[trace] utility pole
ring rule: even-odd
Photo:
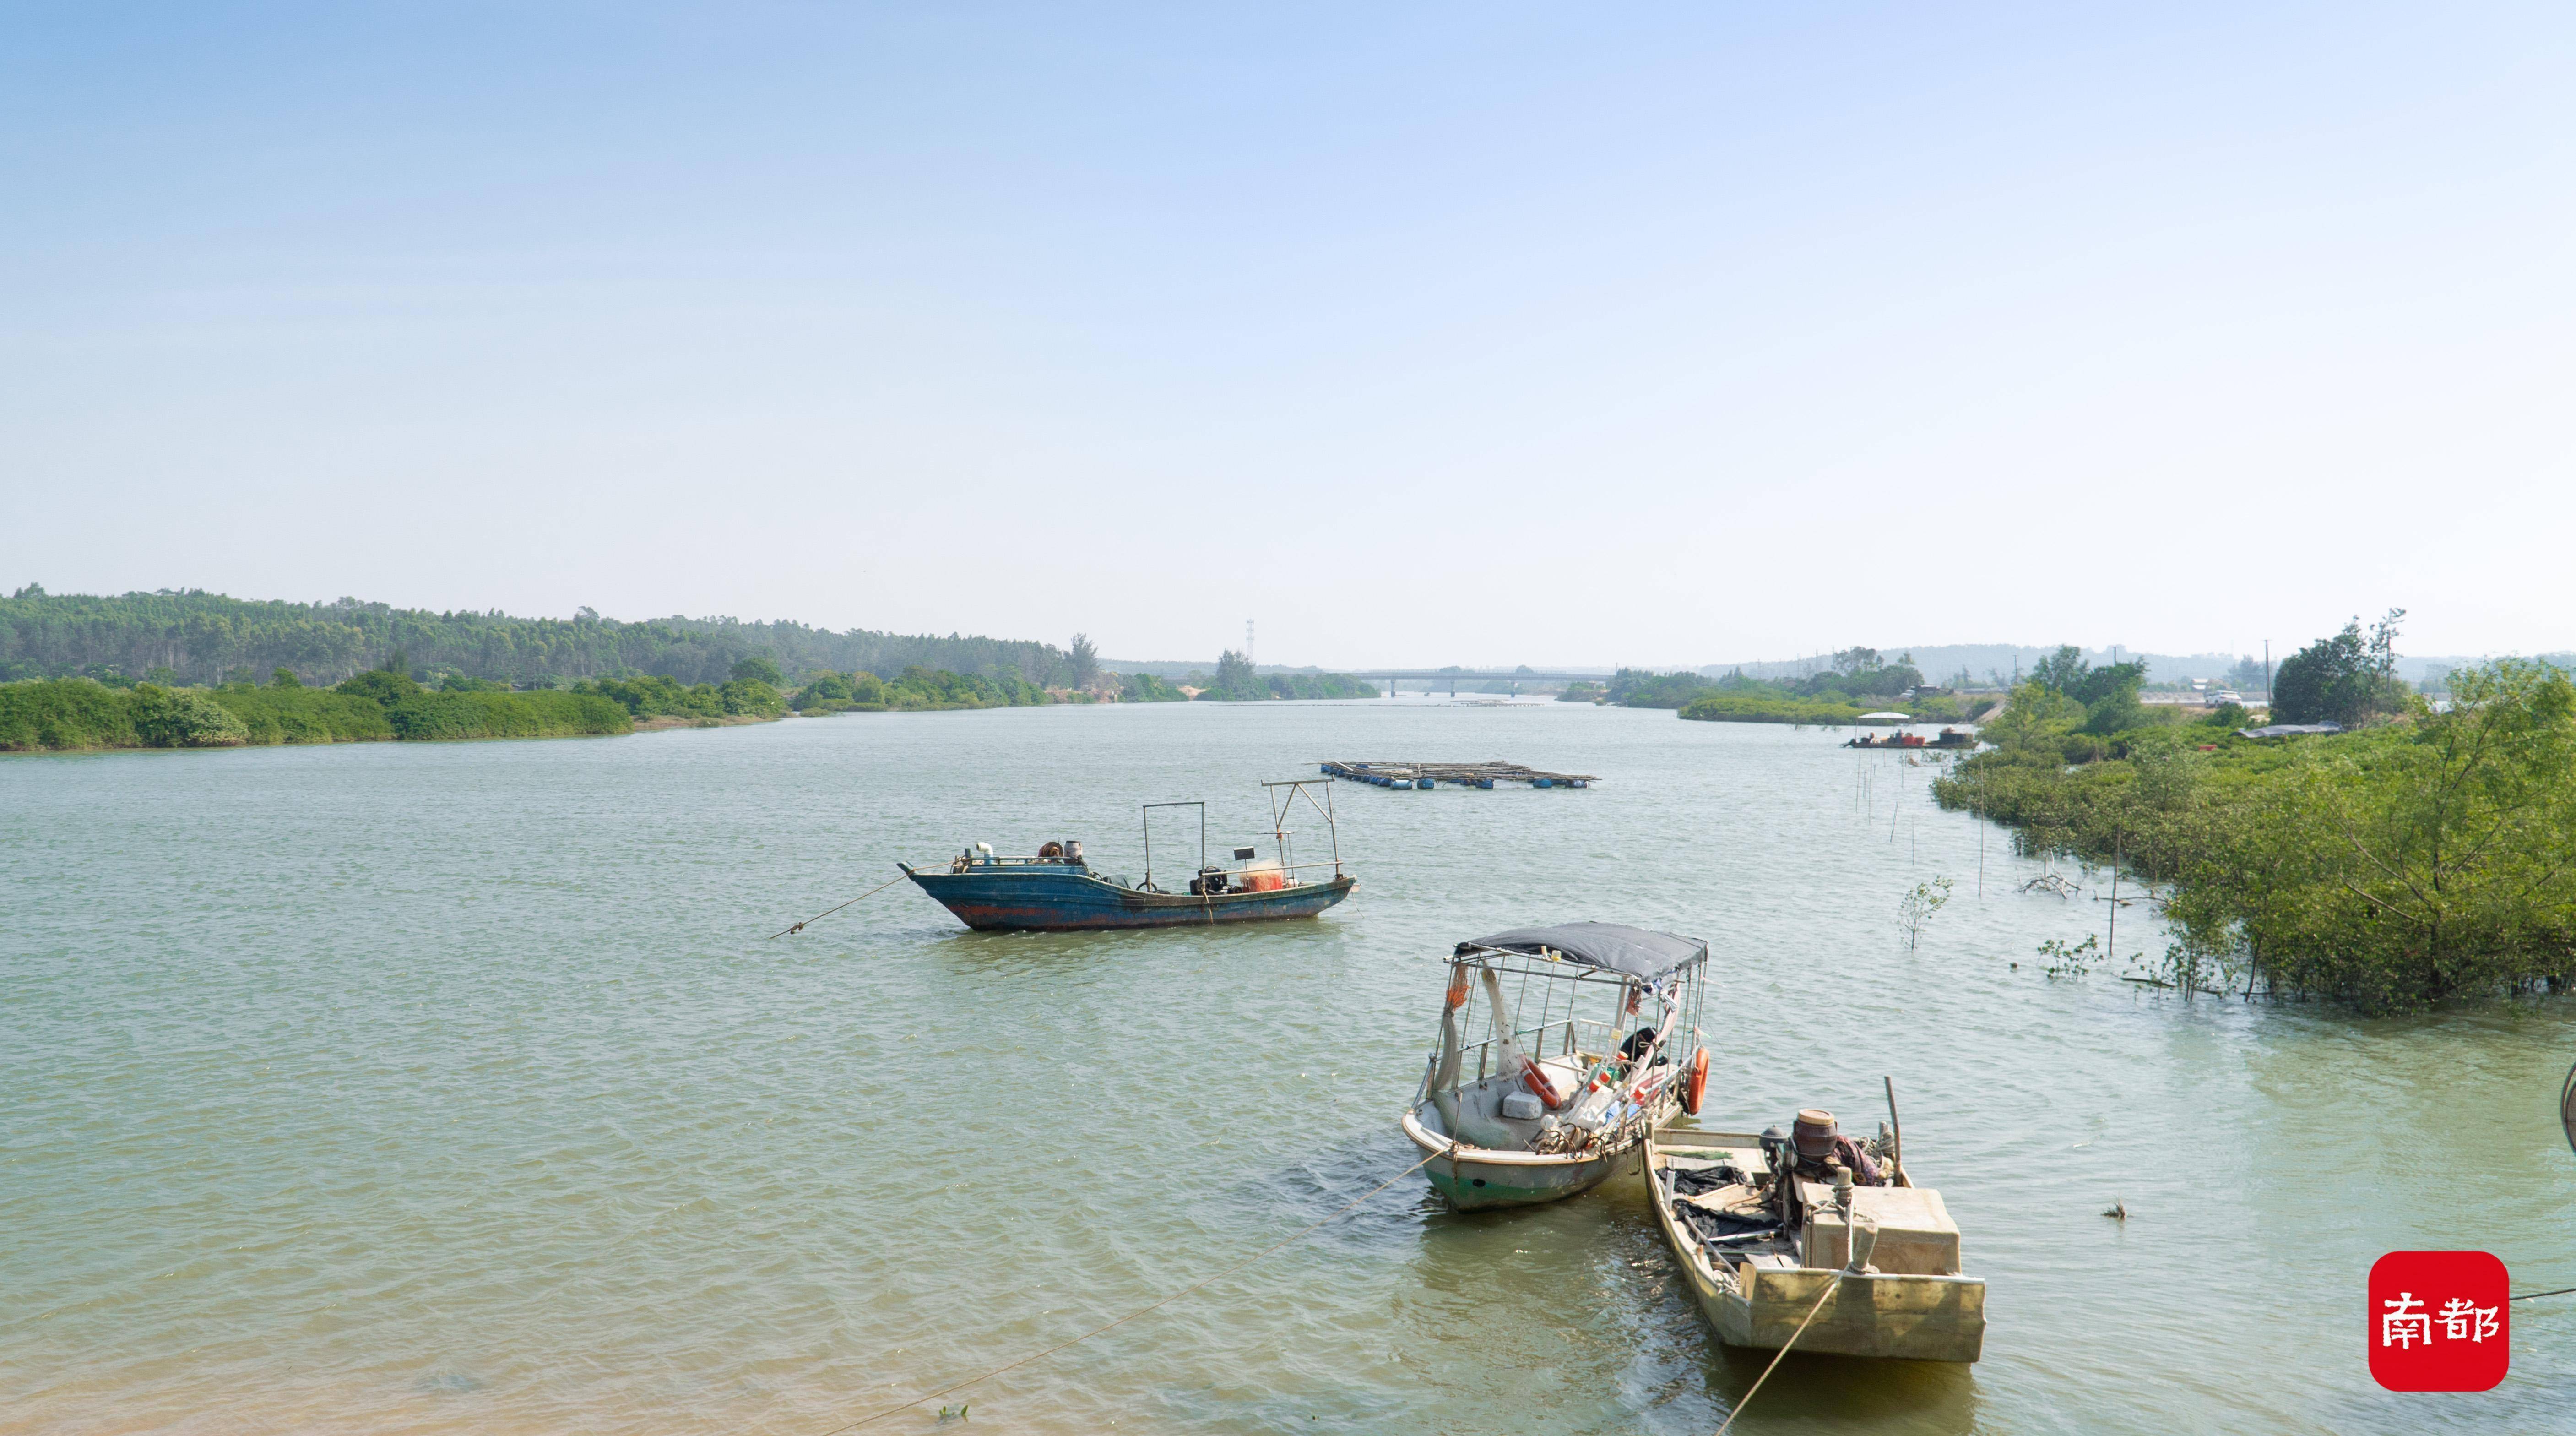
[[[2263,640],[2264,650],[2264,696],[2267,713],[2271,704],[2273,680],[2268,638]]]

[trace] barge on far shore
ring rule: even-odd
[[[1499,782],[1524,782],[1534,788],[1587,788],[1597,776],[1547,772],[1500,760],[1481,762],[1365,762],[1350,760],[1328,760],[1320,764],[1322,774],[1387,788],[1428,790],[1443,784],[1491,789]]]

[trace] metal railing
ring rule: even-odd
[[[1625,1035],[1618,1024],[1585,1018],[1568,1018],[1551,1021],[1539,1027],[1515,1030],[1512,1038],[1524,1048],[1542,1058],[1552,1056],[1597,1059],[1614,1050]],[[1475,1081],[1491,1075],[1490,1062],[1496,1039],[1489,1037],[1461,1047],[1463,1071],[1465,1053],[1472,1052],[1477,1056]],[[1584,1046],[1579,1039],[1580,1032],[1598,1033],[1602,1039],[1597,1046]],[[1553,1052],[1547,1050],[1551,1037],[1555,1044]]]

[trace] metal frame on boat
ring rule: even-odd
[[[1074,930],[1183,926],[1316,916],[1348,895],[1357,880],[1342,870],[1328,778],[1263,782],[1272,823],[1276,861],[1256,862],[1255,848],[1236,848],[1232,866],[1207,862],[1205,804],[1197,800],[1141,804],[1147,868],[1141,881],[1094,872],[1079,841],[1050,842],[1035,856],[998,856],[989,844],[975,843],[940,867],[897,864],[921,889],[975,930]],[[1153,882],[1149,824],[1153,809],[1188,806],[1200,808],[1199,862],[1186,894],[1167,892]],[[1290,819],[1300,799],[1324,820],[1333,852],[1329,862],[1297,863]],[[1317,803],[1310,788],[1324,788],[1324,801]]]
[[[1646,1134],[1684,1108],[1696,1111],[1707,1068],[1696,1024],[1704,994],[1707,946],[1700,940],[1602,922],[1517,929],[1457,945],[1451,957],[1439,1048],[1430,1054],[1414,1100],[1399,1122],[1406,1137],[1433,1158],[1424,1168],[1431,1185],[1461,1210],[1541,1203],[1575,1195],[1638,1167]],[[1491,1033],[1481,1041],[1466,1040],[1480,1018]]]

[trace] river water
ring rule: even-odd
[[[1944,1193],[1989,1291],[1986,1359],[1966,1370],[1791,1358],[1736,1429],[1811,1433],[2576,1430],[2576,1297],[2516,1306],[2513,1375],[2486,1395],[2391,1396],[2369,1382],[2362,1344],[2365,1271],[2387,1249],[2481,1247],[2504,1258],[2520,1291],[2576,1284],[2576,1167],[2552,1114],[2576,1036],[2566,1005],[2505,1005],[2392,1022],[2042,976],[2036,945],[2101,930],[2107,904],[2032,893],[2001,835],[1925,802],[1928,767],[1836,749],[1837,735],[1569,705],[1471,706],[1409,700],[1354,704],[1172,705],[867,716],[609,739],[0,760],[0,902],[8,1022],[0,1033],[0,1430],[821,1433],[1137,1308],[1326,1213],[1414,1159],[1392,1125],[1431,1044],[1449,944],[1523,922],[1600,917],[1707,936],[1714,948],[1712,1113],[1762,1125],[1818,1104],[1871,1131],[1895,1078],[1912,1168]],[[1415,1176],[1318,1235],[1160,1311],[963,1393],[975,1431],[1710,1432],[1762,1368],[1713,1344],[1633,1190],[1520,1212],[1448,1214]],[[1336,789],[1355,897],[1320,920],[1245,929],[1088,935],[972,935],[906,884],[785,940],[767,933],[977,838],[1010,852],[1080,836],[1103,867],[1136,872],[1138,801],[1206,797],[1215,842],[1266,830],[1256,779],[1309,775],[1323,757],[1502,759],[1602,775],[1592,791]],[[1956,894],[1907,952],[1894,924],[1902,893],[1944,875]],[[2121,913],[2121,953],[2161,949],[2145,905]],[[937,1429],[939,1400],[866,1430]],[[1158,831],[1158,871],[1196,835]]]

